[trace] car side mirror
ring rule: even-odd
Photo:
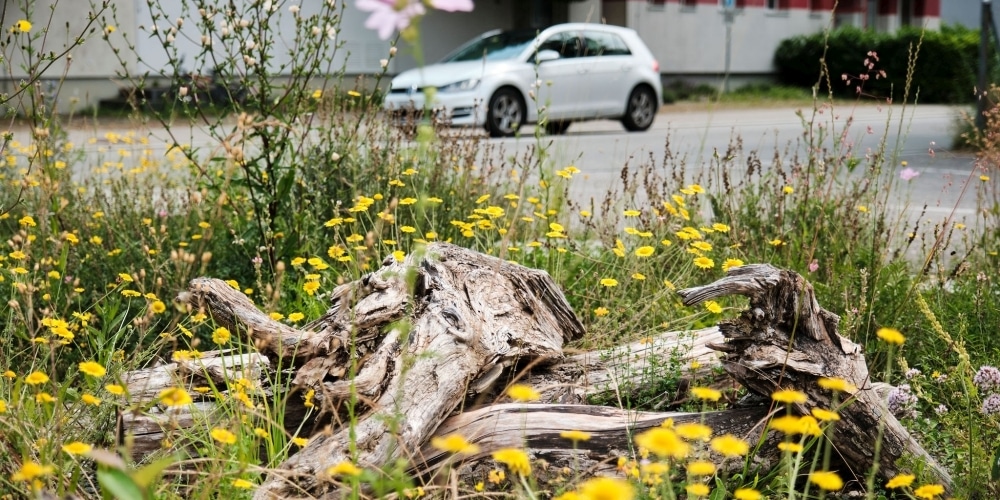
[[[561,56],[557,51],[548,49],[546,50],[542,50],[537,52],[535,59],[536,63],[543,63],[545,62],[559,59]]]

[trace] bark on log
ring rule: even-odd
[[[196,279],[190,288],[194,300],[208,310],[216,321],[250,337],[262,353],[297,365],[294,384],[316,391],[316,399],[329,412],[354,389],[368,403],[369,411],[360,417],[353,429],[343,428],[317,435],[265,480],[255,498],[285,498],[328,493],[334,485],[325,476],[325,469],[351,458],[351,438],[355,439],[358,464],[376,467],[421,446],[448,415],[466,398],[467,391],[486,390],[507,366],[536,359],[559,360],[563,343],[580,337],[584,330],[560,291],[547,274],[441,242],[429,246],[424,253],[410,255],[402,264],[388,258],[381,269],[359,281],[336,288],[331,309],[301,332],[275,322],[255,308],[246,297],[217,280]]]
[[[738,382],[757,394],[767,396],[780,389],[796,389],[807,394],[808,402],[794,405],[794,410],[801,415],[809,414],[811,408],[829,409],[835,407],[831,392],[821,389],[817,382],[822,377],[842,378],[858,388],[838,410],[841,418],[834,426],[833,443],[844,464],[852,469],[849,473],[862,477],[875,466],[880,477],[890,478],[901,472],[899,462],[904,457],[924,462],[926,472],[950,491],[952,484],[951,477],[912,437],[888,409],[870,377],[861,347],[837,333],[839,317],[819,306],[811,285],[799,274],[764,264],[755,264],[730,269],[726,277],[708,285],[678,291],[686,305],[737,293],[749,297],[751,306],[736,319],[722,322],[719,327],[727,342],[713,346],[723,354],[722,367]],[[881,433],[880,455],[874,456]]]

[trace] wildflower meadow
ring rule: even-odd
[[[0,494],[7,498],[251,498],[270,472],[326,431],[286,425],[284,394],[302,401],[313,419],[315,393],[293,390],[286,365],[263,371],[225,369],[225,387],[192,375],[151,396],[131,393],[127,373],[201,358],[212,350],[249,355],[258,349],[249,337],[215,323],[208,313],[180,299],[194,277],[223,278],[273,320],[297,329],[326,313],[335,289],[437,242],[447,242],[549,273],[587,331],[566,352],[615,348],[665,332],[709,327],[741,313],[747,301],[728,297],[687,308],[675,290],[710,283],[739,265],[766,263],[797,272],[812,283],[821,306],[840,315],[839,332],[863,348],[873,380],[888,383],[884,405],[953,477],[954,485],[935,483],[917,460],[898,464],[904,472],[884,481],[872,470],[853,478],[836,465],[837,450],[828,438],[858,385],[832,377],[816,381],[839,404],[795,413],[805,395],[795,389],[753,396],[723,374],[680,362],[679,352],[647,364],[643,384],[590,403],[637,411],[713,412],[755,397],[772,406],[765,433],[780,436],[780,464],[755,461],[759,442],[696,423],[672,422],[626,436],[631,447],[594,457],[613,473],[550,469],[526,443],[497,450],[475,468],[464,462],[480,445],[459,434],[434,437],[431,445],[451,458],[434,478],[412,474],[407,459],[381,465],[346,460],[319,474],[346,498],[819,499],[853,491],[867,498],[996,498],[1000,490],[1000,212],[1000,116],[994,107],[972,142],[979,144],[975,164],[961,181],[978,210],[965,218],[925,211],[913,220],[890,208],[890,201],[919,172],[898,161],[896,146],[883,140],[875,152],[854,151],[846,139],[853,131],[814,126],[832,111],[878,102],[904,109],[915,105],[905,75],[885,75],[908,93],[847,101],[814,93],[813,106],[800,112],[805,130],[798,142],[773,158],[760,158],[738,138],[696,170],[682,155],[633,159],[601,201],[583,202],[570,193],[588,174],[573,164],[558,163],[541,126],[521,136],[534,145],[524,154],[509,154],[500,142],[428,121],[404,130],[393,125],[380,108],[386,73],[351,80],[337,64],[344,2],[245,1],[188,0],[182,18],[168,18],[158,0],[147,2],[155,22],[138,33],[164,50],[167,66],[128,72],[137,41],[116,30],[123,16],[112,2],[89,2],[85,21],[70,28],[52,26],[49,8],[28,0],[1,13],[3,78],[14,83],[0,98],[4,123],[0,128]],[[121,59],[118,82],[134,91],[126,114],[112,117],[93,110],[57,111],[63,74],[83,45],[108,44]],[[357,0],[369,28],[394,41],[385,61],[403,51],[420,56],[420,17],[430,9],[469,11],[472,0]],[[138,452],[135,437],[119,431],[121,420],[159,414],[159,449]],[[500,392],[509,401],[534,402],[544,388],[524,384],[517,372]],[[175,47],[182,36],[205,48],[195,60],[182,60]],[[559,436],[573,447],[592,440],[589,432],[566,427]],[[343,426],[351,429],[364,396],[351,394]],[[276,31],[278,15],[294,19],[295,32]],[[213,75],[214,95],[190,75]],[[671,390],[684,396],[664,407],[660,395]],[[53,32],[68,29],[67,43],[54,42]],[[1000,93],[992,88],[979,96],[996,103]],[[287,67],[275,65],[277,51],[286,51]],[[162,102],[152,100],[153,89],[166,90]],[[918,52],[909,71],[921,71]]]

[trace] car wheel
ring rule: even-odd
[[[651,126],[654,119],[657,107],[655,94],[648,86],[637,86],[631,93],[628,99],[625,114],[621,120],[625,128],[629,131],[645,131]]]
[[[550,135],[560,135],[565,134],[569,127],[572,122],[566,121],[548,121],[545,125],[546,132]]]
[[[511,88],[501,88],[493,94],[489,102],[486,124],[487,131],[491,137],[511,137],[524,124],[526,117],[526,111],[524,102],[519,92]]]

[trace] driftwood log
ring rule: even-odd
[[[408,459],[416,473],[428,478],[446,461],[443,454],[428,445],[431,436],[459,433],[481,446],[480,454],[464,461],[473,465],[498,447],[527,444],[533,456],[556,466],[577,465],[591,474],[615,468],[609,461],[630,451],[629,437],[670,417],[676,422],[705,419],[718,433],[733,433],[755,442],[764,440],[754,458],[761,470],[777,465],[776,432],[767,433],[766,420],[774,413],[768,399],[716,413],[639,413],[586,405],[595,396],[607,401],[650,382],[648,370],[658,356],[698,360],[703,368],[690,375],[707,379],[710,368],[721,364],[735,381],[765,398],[778,388],[795,388],[808,394],[809,402],[794,409],[804,415],[812,407],[831,408],[830,395],[815,385],[818,377],[841,377],[860,388],[843,408],[833,441],[845,474],[863,476],[875,462],[873,451],[880,423],[884,427],[882,451],[877,461],[881,478],[898,473],[897,459],[907,456],[926,462],[928,471],[949,486],[950,478],[889,413],[870,379],[859,347],[837,333],[837,316],[818,307],[810,285],[796,274],[760,264],[735,268],[715,284],[679,291],[687,304],[731,294],[750,296],[751,307],[738,318],[700,332],[671,332],[616,349],[563,356],[563,344],[581,336],[584,330],[549,275],[447,244],[436,244],[400,263],[388,258],[380,270],[334,290],[329,312],[299,330],[273,320],[221,280],[195,279],[183,299],[211,314],[216,321],[252,341],[260,354],[173,363],[128,376],[129,392],[153,399],[162,387],[249,374],[261,377],[276,366],[293,367],[295,388],[313,391],[327,418],[306,446],[268,477],[257,493],[258,498],[337,496],[325,469],[351,457],[348,429],[336,417],[353,389],[361,405],[355,432],[359,466],[379,467],[398,457]],[[184,415],[149,412],[122,414],[120,436],[129,436],[138,455],[157,449],[159,433],[212,414],[212,402],[194,404]],[[507,404],[495,394],[515,378],[542,391],[540,405]],[[305,414],[299,399],[273,393],[289,404],[286,424],[298,425]],[[569,428],[593,432],[592,440],[574,446],[557,436]],[[661,398],[667,406],[687,393],[682,388]]]

